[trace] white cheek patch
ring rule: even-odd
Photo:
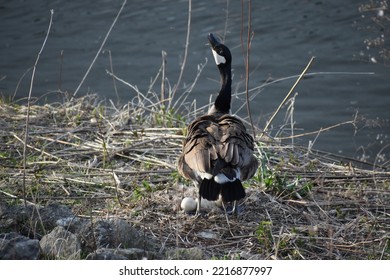
[[[226,63],[226,61],[225,57],[222,56],[217,53],[216,51],[212,50],[213,55],[215,60],[215,63],[218,65],[224,63],[222,64]]]

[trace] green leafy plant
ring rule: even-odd
[[[145,180],[144,179],[141,183],[141,185],[136,187],[133,191],[132,199],[137,200],[144,198],[147,194],[152,192],[153,190],[153,188],[150,182]]]
[[[259,243],[263,246],[264,246],[267,251],[271,249],[273,246],[274,240],[273,242],[272,231],[272,222],[268,221],[261,221],[257,227],[255,233],[256,236]]]

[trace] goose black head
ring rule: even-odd
[[[229,49],[218,40],[211,32],[208,36],[208,39],[210,43],[213,55],[221,76],[221,88],[219,93],[215,101],[213,106],[209,109],[209,114],[213,114],[217,113],[222,114],[229,114],[231,105],[231,85],[232,81],[231,76],[231,67],[232,57]]]
[[[219,68],[222,67],[230,66],[231,64],[232,59],[231,54],[229,49],[224,45],[211,33],[208,35],[208,39],[210,43],[212,50],[213,55],[216,63]]]

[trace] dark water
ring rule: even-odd
[[[265,85],[265,81],[299,75],[312,56],[317,57],[309,72],[327,72],[307,77],[298,85],[294,108],[295,134],[313,131],[336,124],[353,120],[357,112],[357,126],[346,125],[324,132],[297,139],[296,143],[308,145],[309,141],[314,141],[314,148],[367,160],[373,162],[381,148],[384,159],[389,158],[390,128],[389,122],[390,88],[390,69],[382,65],[367,62],[368,53],[363,42],[371,33],[361,29],[369,23],[368,17],[363,19],[358,10],[360,2],[352,0],[332,1],[289,0],[285,1],[252,1],[252,27],[254,35],[251,47],[251,71],[250,88],[262,87],[251,103],[256,125],[263,127],[290,89],[296,79],[287,79],[281,82]],[[33,97],[46,96],[39,101],[51,101],[61,97],[56,90],[73,93],[76,89],[100,46],[123,1],[104,0],[92,1],[54,1],[42,0],[28,1],[0,1],[0,90],[2,95],[19,100],[27,97],[31,71],[23,77],[27,70],[33,65],[44,38],[50,18],[50,9],[54,9],[53,24],[50,35],[39,61],[35,78]],[[145,92],[161,66],[161,50],[167,51],[167,76],[172,85],[176,83],[184,53],[187,28],[188,1],[159,1],[129,0],[105,45],[104,49],[78,93],[96,92],[107,99],[118,101],[114,90],[112,78],[106,74],[106,69],[110,69],[110,53],[115,74]],[[180,90],[195,78],[198,64],[209,60],[190,96],[197,99],[198,106],[206,104],[210,94],[217,91],[219,78],[207,42],[207,34],[211,32],[226,36],[225,41],[232,51],[233,57],[234,88],[241,93],[244,89],[243,79],[245,72],[240,42],[241,14],[241,1],[226,0],[210,1],[193,1],[190,40],[187,62]],[[270,135],[275,135],[285,122],[286,106],[274,120]],[[124,85],[118,84],[119,101],[123,103],[134,96],[134,92]],[[363,72],[376,74],[342,74],[338,72]],[[238,108],[242,103],[242,99],[237,98],[233,107]],[[245,116],[245,108],[237,114]]]

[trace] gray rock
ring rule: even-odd
[[[202,260],[203,258],[203,251],[199,248],[194,247],[192,248],[179,248],[172,250],[167,251],[166,254],[166,258],[170,260]]]
[[[0,259],[5,260],[34,260],[38,259],[40,251],[39,240],[35,239],[31,239],[14,232],[10,232],[12,233],[0,234]]]
[[[140,234],[138,230],[133,227],[129,222],[119,219],[113,219],[109,220],[100,220],[86,224],[81,228],[80,232],[77,233],[87,253],[91,253],[100,248],[137,248],[141,249],[145,248],[148,250],[157,248],[157,246]]]
[[[102,248],[100,249],[99,249],[94,252],[87,255],[86,260],[126,260],[128,259],[124,256],[118,253],[116,249],[108,249]]]
[[[76,235],[68,231],[61,226],[57,226],[57,227],[53,229],[50,233],[44,236],[39,243],[40,243],[42,254],[49,258],[62,259],[80,259],[81,253],[81,245]]]
[[[91,260],[131,260],[154,259],[161,259],[161,255],[149,251],[145,251],[141,249],[137,248],[120,249],[102,248],[101,248],[92,253],[89,254],[86,258],[86,259]]]
[[[71,217],[67,217],[61,218],[56,221],[56,225],[58,226],[62,226],[63,227],[69,231],[76,234],[80,233],[85,228],[89,226],[91,222],[90,223],[90,219],[82,218],[74,216],[69,216]]]
[[[32,227],[29,226],[29,217],[32,217],[33,208],[30,204],[26,207],[23,205],[14,205],[10,206],[6,205],[2,205],[0,209],[0,232],[19,232],[22,234],[27,235],[33,231],[28,230]]]
[[[23,205],[2,205],[0,208],[0,232],[18,232],[26,236],[30,236],[32,235],[36,238],[40,238],[47,232],[52,230],[56,225],[57,220],[62,218],[74,216],[70,208],[64,205],[58,204],[51,204],[45,207],[38,207],[30,205],[25,206]]]
[[[57,226],[57,221],[64,218],[74,217],[74,215],[69,207],[65,205],[59,204],[55,203],[57,204],[50,204],[46,206],[39,210],[39,215],[45,230],[47,231],[51,231],[53,229]]]
[[[157,253],[149,251],[144,251],[143,249],[135,248],[129,248],[127,249],[121,249],[119,250],[119,254],[126,257],[126,259],[133,260],[149,259],[150,260],[156,259],[160,259],[163,257]]]
[[[158,242],[153,242],[150,238],[146,238],[142,232],[133,227],[131,223],[122,219],[99,219],[97,220],[78,217],[74,215],[69,207],[59,204],[51,204],[45,207],[17,205],[9,205],[0,201],[0,232],[17,232],[22,235],[31,237],[35,239],[41,239],[40,243],[44,258],[77,259],[82,255],[84,256],[90,254],[90,258],[103,259],[125,258],[126,259],[138,259],[144,257],[147,251],[146,258],[159,258],[158,253],[149,253],[152,252],[159,252],[160,246]],[[96,251],[99,249],[107,249],[122,250],[119,258],[115,255],[114,251],[106,252]],[[5,242],[3,245],[9,247]],[[100,252],[97,256],[96,252]]]
[[[239,256],[240,256],[241,259],[252,260],[264,260],[266,257],[260,254],[255,254],[248,252],[244,251],[242,252],[241,252]]]

